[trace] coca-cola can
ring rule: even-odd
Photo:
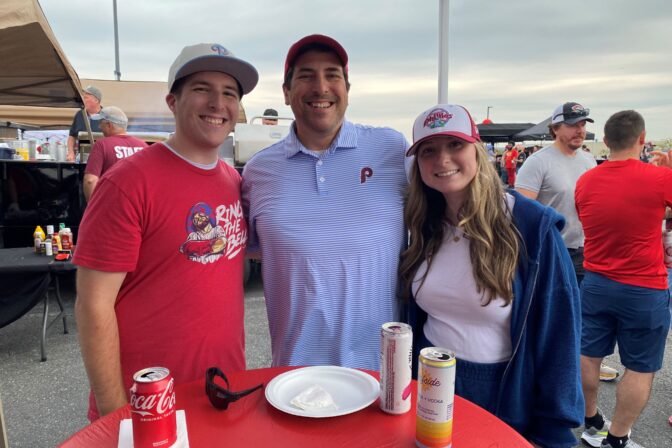
[[[402,414],[408,412],[411,407],[412,375],[412,328],[405,323],[389,322],[382,325],[381,331],[380,374],[380,408],[387,413],[396,414]]]
[[[133,375],[134,383],[130,390],[131,394],[130,403],[132,416],[133,438],[134,448],[145,448],[168,447],[174,444],[177,438],[175,403],[174,380],[168,369],[163,367],[152,367],[140,370]]]

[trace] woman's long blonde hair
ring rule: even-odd
[[[487,151],[481,142],[476,142],[477,174],[468,187],[468,197],[458,215],[460,219],[458,224],[470,241],[470,253],[474,277],[479,293],[483,293],[483,306],[487,305],[496,297],[504,298],[507,306],[513,299],[513,282],[521,246],[518,232],[513,224],[510,212],[506,204],[503,187],[494,168],[488,159]],[[424,184],[421,178],[417,158],[413,163],[410,178],[410,183],[404,211],[405,222],[410,234],[409,246],[401,255],[400,274],[404,297],[410,297],[412,283],[423,261],[427,261],[427,269],[420,280],[422,286],[433,260],[433,256],[439,249],[444,239],[446,219],[446,202],[442,194]],[[442,268],[451,269],[450,265]]]

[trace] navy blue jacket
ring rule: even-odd
[[[514,292],[511,321],[512,356],[506,368],[499,390],[495,414],[525,437],[541,446],[562,448],[576,446],[576,440],[571,429],[582,424],[584,416],[584,399],[581,386],[580,363],[581,312],[579,291],[572,263],[559,232],[564,225],[564,218],[553,209],[526,198],[513,191],[514,198],[513,221],[522,237],[521,254],[513,286]],[[407,309],[407,319],[414,329],[414,342],[422,335],[426,315],[413,301]],[[414,344],[416,359],[421,347]]]

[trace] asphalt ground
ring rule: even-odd
[[[62,281],[62,291],[68,318],[69,334],[62,334],[62,324],[56,323],[49,329],[47,340],[47,362],[40,362],[40,337],[42,305],[38,304],[32,311],[17,321],[0,330],[0,392],[7,428],[10,448],[53,447],[87,424],[88,383],[80,354],[76,325],[73,312],[74,302],[74,278],[66,276]],[[667,422],[672,412],[672,332],[668,337],[663,370],[657,374],[649,403],[633,429],[632,438],[644,448],[672,448],[672,429]],[[250,369],[270,366],[270,345],[262,286],[259,277],[255,272],[245,289],[247,365]],[[600,383],[600,406],[608,418],[613,412],[617,383]],[[617,354],[606,360],[608,365],[623,371]],[[55,316],[55,303],[51,303],[50,310]]]

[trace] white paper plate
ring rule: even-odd
[[[265,388],[265,395],[268,402],[279,410],[294,415],[315,418],[331,417],[349,414],[360,410],[370,405],[379,397],[380,386],[378,381],[370,375],[355,369],[333,366],[315,366],[292,370],[279,375],[272,380]],[[337,406],[338,410],[310,411],[300,409],[292,405],[290,401],[305,390],[314,385],[319,385],[330,394]]]

